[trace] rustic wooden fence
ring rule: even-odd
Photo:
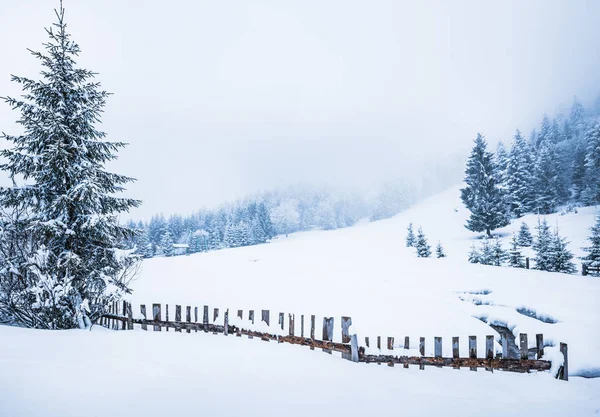
[[[406,369],[412,364],[422,369],[426,366],[462,368],[467,367],[474,371],[481,367],[488,371],[499,370],[518,372],[550,371],[552,363],[542,359],[544,352],[543,334],[536,334],[536,346],[533,350],[528,347],[528,335],[521,333],[519,341],[519,358],[510,358],[508,340],[505,336],[501,336],[502,352],[494,355],[494,335],[485,336],[485,351],[483,355],[477,354],[477,336],[468,336],[469,358],[459,357],[460,337],[451,337],[452,357],[442,357],[443,337],[434,337],[434,356],[425,356],[425,337],[419,337],[419,356],[395,355],[394,350],[395,345],[393,337],[387,337],[387,352],[382,354],[381,336],[376,337],[376,347],[371,345],[371,340],[366,336],[363,346],[359,346],[358,335],[350,333],[352,318],[341,316],[341,343],[333,341],[334,331],[334,317],[323,317],[322,340],[315,338],[316,324],[316,315],[310,315],[309,326],[305,336],[305,315],[299,315],[299,335],[296,335],[297,320],[295,314],[288,314],[288,334],[282,334],[285,322],[285,314],[280,311],[275,332],[246,329],[230,323],[229,309],[224,311],[222,324],[215,323],[220,316],[218,307],[213,309],[213,319],[210,320],[209,306],[203,306],[201,321],[198,307],[185,306],[185,321],[182,316],[183,311],[180,305],[175,305],[175,320],[169,320],[169,305],[165,304],[163,320],[163,304],[152,304],[151,312],[147,310],[146,305],[140,305],[140,318],[134,318],[131,304],[125,301],[112,303],[108,308],[108,312],[99,319],[98,324],[114,330],[133,330],[135,324],[140,325],[142,330],[147,330],[150,326],[154,331],[171,330],[178,332],[210,332],[214,334],[234,335],[238,337],[258,338],[262,340],[308,346],[312,349],[319,348],[326,352],[340,352],[344,358],[356,362],[384,364],[391,366],[401,363]],[[568,355],[567,344],[561,342],[560,349],[563,356],[563,362],[556,377],[562,380],[568,380]],[[261,310],[260,323],[264,322],[270,329],[271,323],[270,310]],[[246,320],[252,327],[255,323],[255,311],[249,309]],[[403,342],[404,353],[409,351],[411,344],[409,337],[405,337]],[[237,310],[237,318],[244,319],[243,310]],[[532,350],[536,359],[529,359]]]

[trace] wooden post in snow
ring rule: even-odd
[[[194,323],[196,323],[195,330],[196,333],[198,330],[198,325],[197,327],[198,319],[198,308],[196,305],[194,308]]]
[[[156,323],[156,321],[161,321],[161,305],[159,304],[153,304],[153,319]],[[153,328],[154,331],[161,331],[161,329],[160,325],[155,324]]]
[[[122,303],[122,316],[126,317],[127,305],[127,301],[124,300]],[[124,330],[126,330],[127,326],[127,321],[125,320],[123,320],[121,329]]]
[[[502,342],[502,359],[509,359],[508,340],[508,339],[505,334],[501,336]]]
[[[219,308],[214,308],[213,313],[213,323],[215,323],[217,318],[219,314]]]
[[[186,321],[187,323],[191,323],[191,306],[186,306]],[[186,333],[190,333],[191,332],[190,327],[190,325],[187,325],[186,328]]]
[[[452,356],[454,359],[458,359],[459,357],[459,337],[453,337],[452,340]]]
[[[315,315],[311,315],[311,325],[310,334],[310,338],[314,340],[315,338]]]
[[[563,365],[559,370],[559,372],[557,377],[561,380],[568,381],[568,347],[566,343],[565,343],[560,342],[560,351],[563,355]]]
[[[469,336],[469,358],[477,359],[477,337],[475,336]],[[477,371],[477,367],[470,367],[471,372],[472,371]]]
[[[227,309],[224,314],[224,335],[227,336],[228,336],[228,332],[229,328],[228,325],[228,321],[229,309]]]
[[[282,331],[284,328],[284,314],[285,313],[281,312],[279,314],[279,322],[278,322]]]
[[[182,319],[181,314],[181,307],[180,305],[176,305],[175,316],[176,327],[175,330],[177,332],[181,332],[181,323]]]
[[[169,321],[169,311],[168,304],[165,304],[166,314],[166,319],[165,319],[168,323]],[[168,333],[169,329],[169,326],[167,326],[166,325],[165,329]]]
[[[266,326],[270,326],[270,311],[268,310],[262,310],[261,313],[261,320],[265,322],[268,325]]]
[[[203,320],[204,332],[208,332],[209,316],[209,306],[205,305],[204,307],[203,305]]]
[[[238,318],[243,319],[243,310],[238,310],[237,313],[237,317],[240,317]]]
[[[387,340],[387,349],[389,350],[393,350],[394,346],[394,337],[388,337]]]
[[[526,269],[530,269],[530,258],[528,257],[525,258],[526,264]]]
[[[381,351],[381,336],[377,336],[377,349]]]
[[[301,318],[301,337],[304,337],[304,316],[302,313]]]
[[[523,360],[527,360],[528,358],[528,339],[527,334],[520,333],[520,359]]]
[[[442,356],[442,337],[434,337],[434,357],[441,358]]]
[[[131,303],[127,303],[127,309],[126,313],[127,317],[127,329],[129,330],[133,330],[133,320],[132,307]]]
[[[140,312],[144,320],[146,320],[147,319],[146,314],[146,306],[144,305],[140,305]],[[146,324],[142,324],[141,326],[142,330],[148,331],[147,330],[147,326]]]
[[[539,360],[543,357],[544,353],[544,349],[543,334],[536,334],[537,357],[538,361]]]
[[[494,341],[494,336],[492,335],[487,335],[486,338],[486,358],[490,360],[493,359],[494,353],[494,347],[493,349]]]
[[[354,362],[359,362],[359,352],[357,335],[353,334],[350,338],[351,350],[351,360]]]
[[[367,348],[371,346],[370,345],[369,337],[365,337],[365,344]]]
[[[254,310],[249,310],[249,315],[248,319],[252,324],[253,326],[254,324]]]
[[[349,333],[350,326],[352,325],[352,320],[351,318],[346,316],[342,316],[341,318],[342,336],[342,343],[350,343],[351,337]]]
[[[424,357],[425,355],[425,339],[424,337],[420,337],[419,344],[419,351],[421,356]],[[420,363],[419,368],[420,370],[424,370],[424,365]]]
[[[324,317],[323,320],[323,335],[322,340],[325,341],[331,341],[333,340],[334,318],[332,317],[328,318]],[[331,354],[333,352],[329,349],[323,349],[324,352]]]
[[[405,336],[404,343],[404,348],[405,350],[409,350],[410,348],[410,340],[408,336]],[[406,363],[402,366],[405,368],[409,368],[409,364],[407,363]]]
[[[295,314],[291,314],[290,312],[289,317],[289,329],[288,329],[290,337],[295,335]]]

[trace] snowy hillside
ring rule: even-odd
[[[483,349],[484,335],[496,333],[482,320],[507,325],[517,337],[520,332],[528,333],[530,346],[535,346],[534,333],[544,333],[546,342],[556,345],[561,342],[569,343],[571,375],[600,375],[600,336],[590,329],[600,328],[600,279],[595,278],[502,267],[476,265],[466,262],[469,249],[478,236],[462,227],[468,214],[460,202],[458,188],[452,188],[417,205],[391,219],[334,231],[305,232],[279,238],[268,244],[172,258],[157,258],[144,261],[142,273],[134,285],[133,304],[163,303],[239,309],[270,309],[273,313],[278,312],[324,316],[351,316],[360,341],[366,336],[395,336],[397,342],[409,335],[414,345],[420,336],[427,337],[426,351],[433,351],[433,335],[445,338],[444,355],[450,356],[450,338],[457,335],[464,341],[469,334],[479,335],[479,349]],[[559,224],[562,233],[571,240],[570,248],[578,255],[594,219],[595,208],[585,208],[574,214],[546,216],[550,225]],[[433,247],[440,239],[449,254],[448,259],[416,258],[414,249],[405,247],[404,238],[409,221],[422,226]],[[510,234],[519,227],[521,220],[500,230],[507,248]],[[537,220],[535,216],[527,216],[523,219],[533,228]],[[534,312],[534,317],[522,314],[516,310]],[[466,343],[461,343],[461,355],[466,355]]]

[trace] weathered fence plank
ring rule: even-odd
[[[132,307],[131,303],[127,303],[127,305],[126,314],[128,318],[127,323],[127,329],[129,330],[133,330],[133,318]]]
[[[175,316],[175,322],[177,323],[181,323],[182,319],[181,312],[181,307],[180,305],[176,305]],[[177,327],[176,327],[175,331],[177,332],[181,332],[181,325]]]
[[[494,336],[492,335],[487,335],[486,338],[486,358],[489,359],[493,359],[494,355]]]
[[[228,336],[229,330],[229,324],[228,320],[229,314],[229,309],[226,309],[225,313],[224,314],[224,330],[223,332],[225,336]]]
[[[543,334],[536,334],[537,357],[537,359],[541,359],[543,357],[544,353],[544,349]]]
[[[169,322],[169,308],[168,304],[165,304],[165,312],[166,316],[165,321]],[[166,326],[165,329],[168,333],[169,329],[169,326]]]
[[[521,333],[520,333],[520,359],[523,360],[527,360],[528,358],[528,339],[527,334]]]
[[[509,359],[508,339],[505,334],[501,336],[502,342],[502,358],[505,359]]]
[[[315,325],[316,320],[315,315],[311,315],[311,322],[310,337],[311,339],[315,339],[315,331],[316,323]]]
[[[289,316],[289,326],[288,332],[290,336],[294,336],[295,330],[295,314],[288,314]]]
[[[377,349],[381,351],[381,336],[377,336]]]
[[[254,310],[249,310],[249,316],[248,320],[254,325]]]
[[[459,358],[459,337],[452,337],[452,357],[456,359],[457,358]]]
[[[370,344],[369,337],[365,337],[365,343],[366,347],[370,347]]]
[[[203,317],[204,331],[207,332],[208,332],[209,317],[209,306],[205,305],[204,307],[203,305]]]
[[[282,312],[279,313],[279,318],[278,323],[280,326],[281,330],[285,329],[284,328],[284,313]]]
[[[472,359],[477,359],[477,337],[475,336],[469,336],[469,358]],[[473,371],[477,371],[477,367],[470,366],[470,370]]]
[[[196,305],[194,308],[194,323],[198,323],[198,308]],[[196,333],[197,331],[197,326],[195,329]]]
[[[354,362],[359,362],[359,354],[358,339],[356,334],[354,334],[350,337],[351,351],[351,360]]]
[[[238,310],[237,313],[237,317],[240,317],[238,318],[243,319],[243,310]]]
[[[563,355],[563,366],[559,369],[558,378],[565,381],[568,381],[568,347],[566,343],[560,343],[560,351]]]
[[[442,337],[434,337],[434,357],[440,358],[441,356],[442,358]]]
[[[215,323],[217,318],[219,314],[219,308],[214,308],[213,313],[213,323]]]
[[[349,333],[350,326],[352,325],[352,321],[351,317],[343,316],[341,317],[342,337],[342,343],[350,343],[351,337]]]
[[[301,337],[304,337],[304,316],[302,313],[301,318]]]
[[[161,320],[161,305],[159,304],[153,304],[153,318],[155,322],[160,322]],[[153,330],[156,331],[161,331],[161,326],[155,324]]]
[[[146,318],[147,320],[146,311],[146,306],[144,305],[140,305],[140,312],[145,322]],[[147,330],[147,326],[146,324],[142,324],[141,326],[142,330],[148,331]]]
[[[124,300],[122,303],[122,315],[125,316],[126,316],[127,306],[127,301]],[[127,326],[126,328],[127,324],[126,321],[123,321],[122,324],[121,330],[126,330]]]
[[[394,337],[388,337],[387,340],[387,349],[389,350],[393,350],[394,346]]]
[[[265,322],[268,325],[266,326],[270,326],[270,311],[268,310],[262,310],[261,313],[261,320]]]
[[[186,306],[186,321],[187,323],[191,323],[191,306]],[[190,333],[191,331],[191,326],[187,325],[186,328],[186,333]]]

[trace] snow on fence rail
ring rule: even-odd
[[[164,320],[162,304],[154,303],[150,311],[146,309],[146,305],[140,305],[140,318],[134,318],[131,304],[125,301],[111,303],[108,313],[99,318],[98,324],[114,330],[133,330],[135,324],[140,325],[142,330],[148,330],[149,326],[155,331],[174,329],[175,333],[184,331],[188,333],[201,331],[227,335],[234,334],[238,337],[245,335],[249,338],[308,346],[312,349],[319,348],[328,353],[333,351],[341,352],[343,358],[356,362],[372,363],[393,365],[400,364],[407,368],[411,365],[418,365],[421,370],[426,366],[449,366],[454,368],[467,367],[475,371],[481,367],[491,372],[495,369],[515,372],[550,371],[552,362],[540,359],[544,356],[544,342],[542,334],[536,334],[536,346],[533,350],[537,359],[529,359],[528,334],[520,334],[519,347],[519,358],[510,358],[507,338],[502,334],[502,353],[498,352],[494,358],[494,336],[488,334],[485,339],[485,352],[482,358],[477,354],[477,336],[468,336],[469,358],[459,358],[459,337],[452,337],[452,357],[442,357],[442,337],[434,337],[434,357],[425,357],[425,337],[419,337],[419,356],[394,355],[394,337],[388,337],[386,346],[382,349],[381,336],[377,336],[376,347],[371,345],[369,337],[365,338],[363,346],[359,346],[358,336],[351,333],[352,318],[341,316],[341,343],[333,342],[334,330],[334,317],[323,317],[322,340],[315,339],[316,315],[311,315],[305,337],[305,316],[301,314],[299,324],[300,336],[296,335],[297,322],[295,314],[288,314],[288,334],[284,334],[285,313],[279,312],[277,326],[271,326],[271,317],[270,310],[261,310],[259,322],[254,310],[249,310],[246,321],[243,320],[243,310],[237,310],[237,316],[232,320],[240,325],[231,323],[228,308],[223,314],[221,325],[216,322],[221,319],[218,308],[213,308],[211,321],[209,306],[203,306],[201,322],[198,307],[185,306],[185,321],[182,315],[182,306],[175,305],[175,320],[169,320],[169,304],[164,304]],[[563,361],[555,378],[568,381],[568,361],[567,344],[561,342],[560,347]],[[402,354],[410,351],[410,338],[405,336]],[[382,354],[386,347],[388,352]]]

